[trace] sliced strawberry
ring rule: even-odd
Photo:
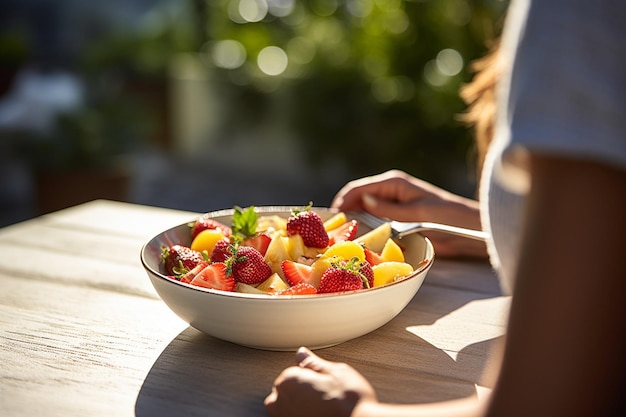
[[[354,240],[357,234],[358,230],[358,220],[353,219],[334,229],[328,232],[329,238],[329,246],[342,241],[349,241]]]
[[[203,261],[199,263],[193,268],[184,274],[183,275],[179,275],[180,279],[178,279],[182,282],[187,283],[191,283],[191,282],[197,275],[199,273],[206,267],[209,265],[209,261]]]
[[[312,285],[305,282],[300,283],[283,290],[276,293],[278,295],[308,295],[317,294],[317,289]]]
[[[270,243],[272,239],[270,235],[266,233],[262,233],[252,237],[248,237],[241,242],[241,245],[253,247],[256,249],[264,256]]]
[[[193,223],[191,232],[192,234],[192,240],[202,231],[208,229],[220,229],[224,235],[224,236],[228,237],[233,233],[230,227],[214,219],[202,216]]]
[[[313,270],[310,266],[305,264],[299,263],[289,260],[283,260],[281,264],[281,268],[284,275],[288,283],[292,286],[302,283],[307,283],[312,285]]]
[[[369,264],[373,266],[383,262],[382,256],[379,254],[367,248],[364,248],[365,255],[365,259],[369,262]]]
[[[217,262],[219,263],[214,263],[207,266],[203,269],[192,279],[191,284],[194,285],[206,288],[215,289],[225,291],[233,291],[235,287],[235,281],[233,277],[226,274],[227,267],[225,263]]]

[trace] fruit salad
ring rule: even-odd
[[[259,215],[252,206],[245,209],[235,206],[231,224],[227,225],[205,215],[190,224],[191,246],[176,244],[162,248],[161,272],[170,279],[198,286],[217,290],[280,296],[294,296],[362,290],[384,285],[406,277],[413,272],[413,267],[405,261],[403,249],[392,239],[390,225],[386,223],[362,235],[358,235],[358,221],[348,219],[345,213],[338,212],[325,221],[309,205],[300,209],[294,209],[288,218],[272,215]]]

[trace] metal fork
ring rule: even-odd
[[[484,241],[489,235],[482,231],[441,224],[429,222],[407,222],[391,221],[378,217],[366,212],[349,212],[348,216],[372,228],[375,228],[385,223],[389,223],[391,227],[393,237],[400,238],[410,234],[422,231],[437,231],[449,233],[468,238]]]

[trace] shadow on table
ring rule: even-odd
[[[189,327],[178,335],[165,349],[152,367],[143,384],[136,402],[135,411],[137,417],[174,416],[265,416],[263,400],[269,392],[272,382],[278,373],[293,362],[293,352],[275,352],[251,349],[214,338]]]
[[[454,360],[448,353],[407,330],[407,323],[414,325],[422,325],[433,324],[426,320],[415,320],[407,321],[408,315],[415,317],[414,312],[406,310],[395,319],[383,327],[384,337],[378,337],[376,332],[317,352],[326,359],[334,361],[342,361],[355,366],[368,380],[374,387],[381,402],[404,404],[422,403],[451,400],[476,395],[476,385],[487,386],[491,385],[485,376],[486,361],[501,337],[490,339],[468,345],[458,351]],[[354,364],[354,357],[360,358],[359,364]]]
[[[178,335],[161,354],[146,377],[138,396],[135,409],[137,416],[193,415],[212,416],[265,416],[263,400],[268,393],[275,377],[286,367],[293,364],[294,353],[265,351],[243,347],[211,337],[189,327]],[[382,402],[414,403],[455,399],[477,394],[475,384],[480,384],[485,363],[495,338],[466,346],[452,359],[447,353],[408,331],[406,326],[430,324],[469,301],[456,299],[447,304],[438,303],[438,314],[421,314],[414,308],[408,308],[382,328],[369,334],[333,347],[319,350],[318,354],[326,359],[354,364],[354,358],[360,358],[357,369],[367,377],[375,388]]]

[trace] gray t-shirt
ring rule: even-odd
[[[481,189],[481,213],[484,227],[491,232],[493,239],[488,245],[492,262],[500,274],[503,288],[510,292],[517,260],[524,196],[529,189],[525,168],[525,155],[529,152],[557,155],[600,162],[626,170],[626,4],[617,0],[513,0],[510,6],[502,42],[502,50],[505,66],[513,69],[504,73],[499,88],[498,100],[507,106],[497,116],[494,140],[486,158]]]

